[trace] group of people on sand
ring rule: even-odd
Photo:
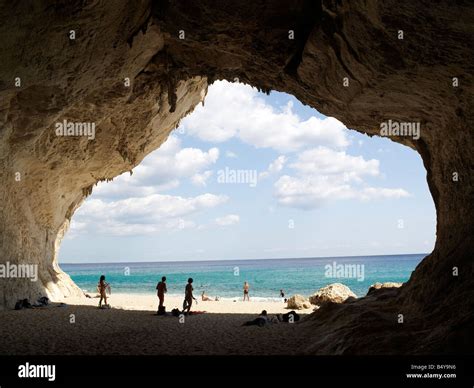
[[[241,325],[244,326],[253,326],[255,325],[261,327],[271,324],[284,322],[288,323],[292,323],[296,322],[300,320],[300,316],[294,310],[284,314],[278,314],[271,318],[268,315],[267,311],[263,310],[260,315],[256,318],[252,320],[246,322]]]
[[[183,313],[189,313],[193,303],[193,299],[197,304],[197,300],[193,294],[194,289],[192,285],[194,280],[190,277],[185,288],[185,296],[183,304]],[[166,276],[163,276],[160,282],[156,285],[157,294],[159,301],[158,311],[164,311],[164,301],[165,293],[167,293]],[[249,292],[250,286],[248,282],[245,281],[243,290],[244,292],[244,296],[243,300],[249,301]],[[219,301],[219,297],[217,296],[213,299],[205,294],[204,290],[201,295],[201,301]]]
[[[185,296],[183,304],[183,308],[182,313],[189,313],[193,303],[193,301],[197,301],[193,294],[194,289],[192,285],[193,283],[193,279],[189,278],[186,285],[185,290]],[[165,293],[167,293],[166,276],[163,276],[160,282],[159,281],[156,287],[157,293],[159,300],[158,312],[164,311],[164,301]]]
[[[107,303],[107,293],[111,293],[111,285],[105,281],[105,276],[101,275],[97,286],[97,290],[100,296],[99,305],[100,308],[107,308],[111,307]],[[189,277],[185,289],[185,296],[183,304],[183,313],[189,313],[193,303],[193,301],[197,301],[193,294],[194,289],[192,285],[193,283],[193,279]],[[167,291],[166,276],[163,276],[161,280],[156,286],[157,294],[159,301],[158,311],[164,311],[164,298]],[[243,301],[250,301],[249,291],[250,289],[250,284],[245,280],[243,288]],[[211,298],[205,294],[204,290],[201,295],[201,301],[219,301],[219,297]],[[280,289],[280,296],[284,298],[284,292]],[[104,305],[101,304],[104,300]]]
[[[97,290],[99,294],[100,298],[99,303],[99,308],[108,308],[110,307],[107,302],[107,293],[111,294],[111,288],[110,284],[105,281],[105,276],[102,274],[97,285]],[[189,312],[192,306],[193,300],[197,302],[197,300],[193,294],[194,289],[192,288],[193,279],[189,277],[187,284],[185,288],[185,296],[183,304],[183,312]],[[157,295],[159,299],[159,306],[158,311],[164,309],[164,297],[167,292],[166,278],[167,277],[163,276],[161,281],[156,286],[157,291]],[[202,298],[204,300],[210,300],[203,291]],[[104,301],[104,304],[101,303]]]

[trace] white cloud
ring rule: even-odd
[[[176,188],[180,185],[180,181],[178,179],[174,179],[153,185],[140,185],[140,181],[132,181],[129,176],[126,175],[129,173],[124,173],[112,181],[114,182],[100,182],[94,190],[93,189],[94,198],[106,198],[111,199],[131,197],[144,197]]]
[[[286,106],[276,109],[259,97],[257,89],[243,84],[233,84],[226,81],[217,81],[210,87],[206,98],[205,107],[197,106],[192,115],[183,120],[182,127],[187,133],[206,141],[215,142],[223,142],[235,137],[258,148],[272,148],[282,152],[289,152],[298,150],[308,146],[324,145],[341,148],[346,147],[349,143],[344,125],[335,118],[328,118],[320,119],[314,116],[304,120],[293,111],[293,105],[291,100]]]
[[[360,195],[360,199],[364,200],[377,199],[397,199],[405,197],[409,197],[410,195],[406,190],[399,188],[395,189],[385,188],[371,187],[362,189],[359,193]]]
[[[368,187],[362,179],[366,176],[380,176],[379,161],[374,159],[366,160],[360,156],[353,156],[323,147],[320,147],[301,153],[296,161],[289,166],[295,170],[295,176],[285,175],[279,178],[275,184],[275,195],[281,205],[310,209],[317,207],[324,202],[330,200],[357,199],[365,201],[375,199],[389,199],[400,198],[409,196],[408,192],[399,188],[394,189],[388,188]]]
[[[207,184],[207,180],[211,177],[213,173],[211,170],[208,170],[201,174],[199,173],[195,174],[191,177],[191,181],[196,185],[201,186],[206,186]]]
[[[195,197],[186,198],[178,196],[155,194],[146,197],[136,198],[130,198],[108,202],[98,199],[90,199],[79,209],[75,217],[81,225],[88,224],[92,227],[97,227],[99,232],[115,235],[142,234],[154,233],[166,229],[183,229],[197,227],[194,222],[185,218],[208,209],[213,208],[228,201],[228,197],[206,193]]]
[[[283,155],[280,155],[279,157],[272,162],[269,166],[268,171],[271,173],[275,173],[280,172],[283,168],[287,160],[287,157]]]
[[[77,221],[75,218],[71,220],[69,227],[69,231],[65,234],[65,239],[73,239],[87,231],[87,223]]]
[[[379,175],[379,161],[375,159],[366,160],[361,156],[352,156],[343,151],[339,152],[325,147],[319,147],[317,148],[305,151],[299,155],[297,162],[290,165],[293,168],[301,175],[320,175],[324,176],[333,175],[342,175],[345,181],[361,181],[362,176],[366,175],[373,176]]]
[[[287,161],[287,157],[283,155],[280,155],[280,156],[270,163],[267,170],[259,174],[259,179],[264,179],[268,177],[281,171]]]
[[[222,226],[227,226],[234,225],[238,223],[239,223],[240,219],[239,215],[231,214],[225,216],[216,218],[215,221],[217,225]]]
[[[219,157],[219,151],[217,147],[210,148],[207,152],[197,148],[181,148],[181,141],[175,136],[170,136],[164,144],[156,151],[147,156],[140,165],[135,168],[132,176],[127,172],[114,179],[113,184],[102,182],[94,189],[94,193],[95,197],[110,197],[114,198],[139,197],[148,196],[178,187],[181,179],[191,179],[192,182],[198,185],[204,186],[211,173],[207,168],[215,164]]]
[[[226,157],[231,158],[237,158],[238,156],[235,152],[231,151],[226,151]]]

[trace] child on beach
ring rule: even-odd
[[[105,276],[101,275],[97,288],[98,291],[100,295],[99,306],[100,307],[102,307],[102,302],[104,299],[104,307],[108,307],[107,300],[107,290],[110,294],[110,287],[109,283],[105,282]]]
[[[247,298],[247,301],[251,301],[249,299],[249,289],[250,287],[248,282],[246,281],[244,284],[243,291],[244,293],[243,300],[244,302]]]

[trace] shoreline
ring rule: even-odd
[[[112,294],[109,296],[127,296],[148,297],[152,297],[157,298],[156,290],[155,292],[146,291],[148,292],[123,291],[123,290],[118,291],[112,290]],[[287,300],[290,296],[281,297],[267,296],[254,296],[250,295],[251,301],[256,302],[284,302],[285,297]],[[220,301],[238,302],[243,300],[243,295],[235,296],[223,296],[217,295]],[[184,298],[184,292],[182,293],[167,293],[165,298]],[[94,298],[98,296],[99,294],[95,292],[91,292],[85,289],[81,289],[85,294],[89,295]],[[201,301],[201,296],[200,291],[194,294],[198,301]],[[217,296],[214,294],[207,294],[205,295],[213,299]],[[310,292],[305,293],[309,294]]]

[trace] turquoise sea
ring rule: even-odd
[[[182,295],[188,278],[193,277],[195,294],[205,291],[211,297],[218,296],[227,300],[241,297],[244,280],[250,283],[250,296],[257,300],[279,300],[279,290],[283,289],[287,297],[295,294],[310,295],[323,286],[337,282],[345,284],[358,296],[365,295],[370,285],[379,282],[403,282],[408,280],[413,270],[427,254],[411,254],[401,255],[313,258],[241,260],[170,262],[153,262],[61,264],[61,268],[70,275],[79,287],[88,292],[94,292],[100,275],[104,274],[112,287],[112,292],[154,294],[156,285],[162,276],[167,276],[168,295]],[[351,266],[358,265],[364,276],[350,278],[344,277],[340,278],[328,277],[326,265],[333,266],[347,265]]]

